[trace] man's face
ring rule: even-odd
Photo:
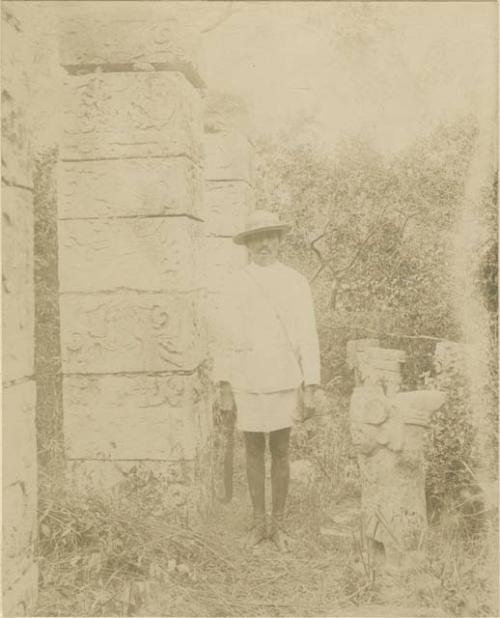
[[[278,231],[263,231],[261,232],[257,232],[249,236],[246,244],[250,254],[251,261],[260,266],[266,266],[275,262],[277,258],[281,237],[281,233]]]

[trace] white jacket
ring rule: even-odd
[[[263,267],[252,263],[243,268],[231,278],[222,294],[222,302],[217,321],[214,355],[214,381],[229,381],[234,390],[259,393],[273,392],[295,388],[302,384],[320,384],[319,346],[310,286],[301,274],[277,261],[273,265]]]

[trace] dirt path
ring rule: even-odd
[[[357,505],[351,501],[343,501],[326,511],[321,506],[321,497],[314,487],[307,488],[296,482],[291,485],[289,505],[289,529],[295,540],[295,550],[288,554],[279,553],[271,542],[265,541],[253,550],[245,550],[243,545],[249,521],[249,502],[241,466],[235,480],[235,494],[231,503],[217,505],[212,517],[199,532],[207,544],[214,549],[215,563],[196,569],[182,581],[177,579],[175,588],[159,587],[141,610],[141,615],[258,616],[418,616],[439,614],[413,609],[409,610],[377,603],[377,592],[370,584],[355,539]]]

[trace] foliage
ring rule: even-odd
[[[459,341],[461,334],[456,318],[453,266],[454,237],[462,210],[465,181],[477,134],[475,121],[467,116],[452,124],[441,126],[396,155],[386,158],[360,137],[341,141],[334,156],[321,152],[298,132],[260,138],[257,149],[257,206],[277,211],[294,226],[283,248],[283,259],[308,277],[313,287],[321,348],[324,385],[344,385],[345,394],[351,392],[345,365],[346,342],[350,339],[376,337],[381,346],[406,350],[408,361],[403,368],[405,389],[424,388],[424,376],[434,372],[432,363],[436,341],[444,340]],[[429,492],[434,506],[454,497],[471,482],[469,469],[474,469],[472,418],[466,373],[462,372],[443,384],[443,374],[438,385],[449,393],[447,404],[433,419],[433,449],[429,449]],[[496,300],[496,187],[492,187],[477,211],[490,235],[485,241],[484,256],[478,280],[495,322]]]
[[[360,138],[343,140],[334,156],[318,152],[315,147],[285,134],[260,139],[257,146],[257,205],[277,211],[293,224],[293,230],[283,249],[285,261],[303,271],[313,284],[327,381],[334,376],[342,365],[346,339],[367,335],[384,337],[395,332],[418,337],[422,335],[456,340],[458,331],[454,318],[451,267],[452,234],[463,191],[463,184],[475,135],[475,125],[469,117],[453,125],[439,127],[431,135],[391,158],[385,158]],[[405,345],[418,354],[429,354],[425,343],[403,338]],[[342,314],[349,317],[341,326],[335,326]],[[393,335],[389,340],[392,345],[400,343]]]

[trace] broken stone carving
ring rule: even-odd
[[[357,354],[357,365],[362,383],[355,387],[351,398],[350,411],[351,431],[353,444],[357,452],[361,478],[361,517],[364,539],[371,567],[375,570],[392,567],[399,568],[410,561],[415,562],[422,555],[425,544],[427,526],[425,493],[424,438],[432,413],[442,406],[445,400],[445,393],[438,391],[397,392],[401,380],[395,374],[394,365],[383,367],[392,352],[394,357],[403,356],[399,350],[383,350],[373,347],[364,349],[361,355]]]

